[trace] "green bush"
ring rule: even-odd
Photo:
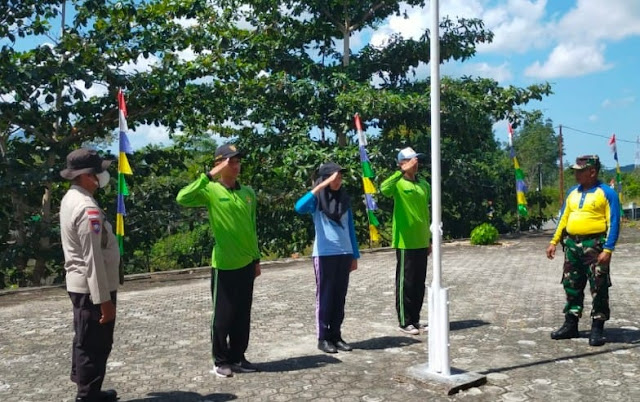
[[[483,223],[472,230],[471,235],[471,244],[478,245],[486,245],[495,243],[499,236],[498,230],[492,225],[488,223]]]
[[[207,266],[210,264],[211,252],[213,243],[208,224],[202,224],[189,231],[183,232],[168,236],[160,240],[153,245],[151,249],[150,262],[150,271],[162,271],[203,266]]]

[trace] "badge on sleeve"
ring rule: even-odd
[[[101,232],[101,223],[99,219],[97,219],[92,218],[89,222],[91,230],[96,234],[100,234]]]
[[[100,210],[91,208],[86,210],[87,217],[89,218],[89,223],[91,231],[96,234],[100,234],[101,232]]]

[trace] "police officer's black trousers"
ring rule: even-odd
[[[212,355],[216,366],[237,363],[245,358],[244,354],[248,346],[250,331],[250,317],[253,294],[253,286],[255,278],[255,268],[257,261],[253,261],[243,268],[231,270],[212,269],[211,286],[213,309],[213,314],[211,326]]]
[[[89,294],[84,294],[68,292],[73,305],[74,327],[74,336],[72,348],[72,359],[71,380],[77,384],[77,397],[83,397],[89,400],[98,398],[105,376],[107,360],[112,349],[115,320],[106,324],[100,324],[101,312],[100,305],[93,304]],[[111,300],[116,304],[116,293],[114,290],[111,294]]]
[[[428,248],[423,248],[419,249],[396,249],[397,260],[396,273],[396,308],[399,324],[402,327],[413,324],[414,325],[419,325],[420,315],[425,293],[425,285],[427,268]]]

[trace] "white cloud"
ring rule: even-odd
[[[514,77],[507,62],[497,66],[492,65],[482,62],[484,63],[464,63],[461,70],[462,74],[490,78],[502,83],[509,81]]]
[[[138,149],[149,144],[161,145],[168,145],[172,142],[169,137],[169,129],[163,125],[158,126],[145,124],[136,127],[127,134],[133,148]]]
[[[174,18],[174,22],[184,28],[191,28],[199,25],[197,19],[193,18],[182,17],[180,18]]]
[[[108,95],[108,89],[106,84],[101,82],[93,82],[90,88],[85,88],[85,80],[75,80],[72,86],[80,90],[86,97],[88,99],[95,97],[103,97]]]
[[[555,23],[550,23],[547,28],[553,35],[547,38],[552,43],[557,43],[544,65],[537,61],[525,70],[526,75],[538,78],[574,77],[602,71],[612,68],[612,64],[607,62],[605,58],[606,43],[624,39],[630,36],[640,35],[640,1],[612,0],[605,3],[589,0],[578,0],[575,6]]]
[[[636,0],[609,0],[605,2],[589,0],[578,0],[576,7],[563,16],[558,25],[557,30],[561,38],[591,42],[603,40],[620,40],[627,37],[640,34],[640,3]]]
[[[627,106],[633,103],[635,103],[637,97],[633,96],[628,96],[618,99],[610,100],[612,99],[606,99],[601,103],[602,108],[619,108]]]
[[[578,45],[564,44],[560,44],[554,48],[546,61],[542,65],[538,60],[525,70],[525,75],[536,78],[547,79],[561,77],[575,77],[605,70],[612,68],[612,64],[606,63],[604,56],[605,45],[594,45],[582,44]]]
[[[14,91],[10,91],[12,92],[1,94],[0,92],[0,101],[3,102],[7,103],[11,103],[15,102],[15,98],[16,92]]]
[[[492,43],[478,45],[478,52],[514,52],[523,53],[533,48],[541,48],[548,42],[551,31],[543,22],[545,15],[546,0],[511,0],[505,5],[484,10],[474,16],[482,19],[486,28],[494,32],[494,39]]]
[[[488,29],[494,33],[494,41],[489,44],[479,44],[477,48],[479,53],[525,53],[533,49],[539,50],[550,49],[546,61],[536,61],[526,69],[525,74],[532,77],[548,79],[560,77],[575,77],[609,69],[614,66],[605,59],[606,44],[640,34],[640,0],[613,0],[605,2],[590,0],[575,0],[575,5],[563,14],[547,15],[549,0],[442,0],[440,6],[440,16],[472,18],[480,18]],[[417,38],[430,26],[429,5],[422,8],[404,7],[409,19],[397,16],[390,17],[372,36],[371,43],[377,46],[383,46],[391,35],[400,34],[406,38]],[[497,80],[505,79],[504,71],[498,71]]]
[[[182,50],[176,51],[175,53],[179,60],[184,61],[192,61],[196,59],[198,55],[195,52],[191,46],[188,47]]]
[[[589,116],[588,119],[590,122],[594,122],[598,120],[599,119],[598,115],[593,114]]]
[[[533,46],[540,47],[545,44],[545,27],[541,22],[545,12],[546,0],[510,0],[505,4],[490,8],[486,6],[487,0],[446,0],[441,3],[440,14],[441,19],[448,15],[452,20],[459,18],[479,18],[483,20],[486,28],[494,32],[494,41],[490,44],[481,44],[477,47],[479,52],[485,51],[489,52],[510,51],[525,52]],[[428,5],[422,8],[406,7],[400,11],[406,11],[408,18],[402,16],[393,16],[372,35],[372,43],[377,46],[383,45],[390,36],[397,33],[406,38],[418,39],[430,26],[430,11]]]
[[[157,56],[151,54],[146,59],[141,53],[135,62],[128,62],[122,65],[121,69],[125,72],[129,74],[139,72],[150,72],[153,66],[159,65],[159,60]]]

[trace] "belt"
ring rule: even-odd
[[[601,237],[606,235],[606,233],[596,233],[596,234],[576,235],[567,234],[567,237],[578,243],[583,242],[581,241],[589,240]]]

